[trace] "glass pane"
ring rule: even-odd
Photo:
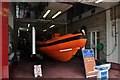
[[[100,32],[98,30],[97,35],[97,37],[100,37]]]
[[[97,44],[100,43],[100,39],[97,39]]]
[[[97,59],[100,59],[100,52],[101,51],[97,50]]]
[[[95,32],[92,33],[93,36],[93,40],[92,38],[93,42],[92,40],[94,46],[95,44]]]
[[[94,58],[95,56],[95,48],[93,48],[94,52]]]

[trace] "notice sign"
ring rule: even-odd
[[[91,77],[97,76],[98,71],[94,71],[94,66],[96,66],[95,60],[94,57],[94,53],[93,49],[86,49],[82,50],[82,51],[84,62],[85,70],[86,78]]]
[[[108,73],[109,68],[110,70],[111,64],[102,64],[104,65],[95,66],[94,69],[98,71],[97,79],[98,78],[105,79],[109,78]]]
[[[41,65],[34,65],[34,76],[36,77],[40,76],[38,77],[42,77],[42,74]]]

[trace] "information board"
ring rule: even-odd
[[[42,74],[41,65],[34,65],[34,76],[36,77],[40,76],[38,77],[42,77]]]
[[[99,72],[95,71],[94,70],[94,66],[96,66],[96,65],[94,57],[94,50],[92,49],[85,49],[83,50],[82,51],[83,57],[85,69],[86,78],[91,77],[97,76],[97,73]]]

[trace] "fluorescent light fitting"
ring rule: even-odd
[[[36,44],[36,40],[35,37],[36,39],[35,35],[36,35],[35,27],[32,27],[32,54],[36,54],[36,46],[35,42]]]
[[[26,30],[26,28],[19,28],[19,30]]]
[[[52,15],[52,19],[56,17],[63,12],[59,11],[53,16]]]
[[[27,31],[29,30],[28,28]]]
[[[44,18],[49,14],[51,10],[46,10],[48,11],[44,14],[43,18]]]
[[[48,30],[46,30],[46,29],[42,31],[44,32]]]
[[[20,30],[18,28],[18,36],[20,36]]]
[[[78,0],[78,2],[82,2],[84,0]]]
[[[51,28],[55,26],[56,25],[53,25],[48,28]]]
[[[20,33],[20,30],[18,28],[18,33]]]
[[[28,27],[30,27],[30,24],[28,24]]]
[[[99,3],[103,1],[104,0],[99,0],[95,1],[95,3]]]

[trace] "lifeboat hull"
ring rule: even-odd
[[[75,35],[70,35],[72,36],[68,35],[70,36],[67,35],[62,37],[60,37],[56,39],[51,40],[44,42],[43,41],[42,45],[40,45],[41,43],[38,42],[37,44],[39,44],[40,46],[36,49],[38,49],[38,51],[40,51],[49,56],[52,58],[53,58],[60,61],[65,62],[69,61],[76,53],[78,50],[79,49],[85,46],[87,39],[80,34],[79,35],[77,34]]]

